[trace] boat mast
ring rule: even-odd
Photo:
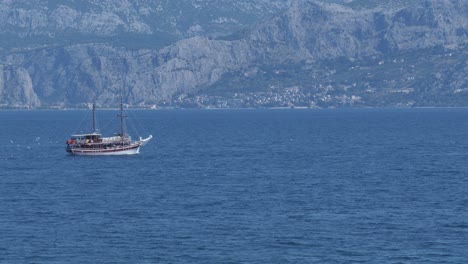
[[[124,134],[122,133],[124,133],[123,124],[123,98],[121,94],[120,112],[120,117],[121,133],[123,139]]]
[[[120,119],[120,123],[121,135],[122,143],[124,140],[124,118],[126,117],[123,113],[123,96],[121,95],[120,109],[120,113],[119,115]]]
[[[94,101],[92,106],[93,120],[93,133],[97,132],[96,131],[96,124],[95,109],[95,103]]]

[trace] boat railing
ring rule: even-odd
[[[116,136],[112,137],[106,137],[102,138],[102,142],[105,143],[111,143],[125,141],[131,141],[131,137],[130,136],[122,138],[121,136]]]

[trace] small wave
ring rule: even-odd
[[[453,229],[468,229],[468,223],[450,223],[452,224],[447,224],[443,226],[445,227]]]

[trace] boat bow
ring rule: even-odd
[[[138,141],[141,147],[142,146],[143,146],[147,144],[153,137],[154,136],[150,135],[148,137],[144,139],[140,137],[139,141]]]

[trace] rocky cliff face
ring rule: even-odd
[[[220,82],[232,82],[227,76],[241,76],[261,79],[258,72],[273,66],[278,68],[274,72],[287,72],[300,64],[305,65],[296,74],[294,80],[305,79],[312,75],[329,76],[313,80],[331,84],[336,70],[331,69],[326,73],[321,71],[325,67],[348,67],[350,61],[361,65],[388,60],[404,60],[405,55],[417,52],[428,55],[437,47],[444,51],[433,58],[439,60],[451,50],[460,55],[452,72],[442,74],[443,83],[458,83],[451,90],[463,91],[466,87],[466,63],[462,63],[467,50],[468,34],[468,2],[461,0],[424,1],[417,5],[393,9],[352,9],[346,6],[307,0],[297,0],[286,10],[258,24],[249,31],[231,38],[216,39],[199,36],[181,40],[161,49],[130,49],[106,43],[93,43],[45,47],[9,52],[1,60],[0,105],[45,106],[49,105],[74,106],[96,99],[100,104],[109,105],[115,102],[115,95],[122,91],[127,101],[135,105],[168,104],[176,98],[187,95],[196,95],[220,86]],[[91,26],[77,21],[73,11],[60,11],[62,18],[54,20],[54,26],[64,29],[80,25],[94,34],[110,34],[122,24],[107,14],[105,23],[98,20]],[[145,19],[139,17],[119,28],[128,31],[149,33],[155,28],[143,26]],[[373,85],[367,81],[365,85],[351,75],[344,78],[353,88],[367,90]],[[39,28],[31,25],[46,25],[33,19],[26,19],[19,14],[13,21],[22,21],[19,25],[29,25],[36,32],[40,32]],[[275,83],[278,87],[305,86],[300,81],[279,78]],[[394,91],[397,84],[403,87],[415,85],[388,77]],[[258,81],[258,89],[269,86],[268,81]],[[419,74],[435,75],[428,68]],[[384,93],[373,93],[370,97],[389,95]],[[133,9],[122,4],[122,12]],[[454,61],[454,57],[447,57],[447,63]],[[326,61],[334,61],[335,65],[329,66]],[[66,7],[57,4],[54,10]],[[95,28],[100,23],[103,32]],[[109,9],[102,7],[102,13]],[[106,23],[118,26],[108,27]]]
[[[183,38],[197,36],[214,36],[225,35],[250,26],[258,20],[278,12],[287,7],[287,1],[277,0],[258,0],[254,1],[240,0],[220,0],[214,1],[200,0],[156,1],[134,0],[122,0],[118,1],[100,0],[73,1],[59,0],[52,1],[40,0],[28,1],[20,0],[16,1],[2,0],[0,4],[0,34],[17,40],[10,44],[7,39],[2,39],[6,44],[17,45],[32,45],[32,40],[44,45],[68,43],[72,42],[79,43],[93,41],[118,43],[124,45],[131,45],[127,38],[131,36],[138,37],[140,42],[144,42],[149,46],[160,43],[153,38],[166,38],[161,42],[166,43]]]
[[[466,44],[468,4],[466,1],[424,1],[419,5],[415,5],[396,11],[373,10],[365,11],[358,11],[338,5],[325,4],[312,1],[303,0],[295,2],[288,11],[268,21],[256,28],[248,38],[252,45],[256,45],[265,56],[272,60],[297,59],[326,59],[340,57],[359,58],[373,56],[387,56],[404,51],[428,48],[437,46],[456,47]]]
[[[38,97],[33,88],[33,84],[30,76],[28,72],[23,68],[12,67],[6,66],[0,66],[0,73],[2,73],[0,76],[0,94],[2,98],[2,103],[9,106],[18,107],[38,107],[41,103]],[[14,87],[13,89],[10,87]]]

